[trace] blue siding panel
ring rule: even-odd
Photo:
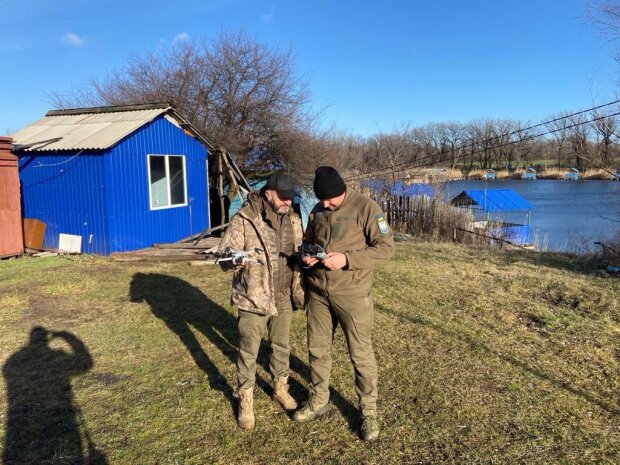
[[[105,170],[108,189],[106,199],[109,222],[109,240],[111,252],[137,249],[151,246],[158,242],[172,242],[199,232],[209,227],[206,165],[208,156],[206,148],[199,142],[171,123],[163,117],[159,117],[130,136],[111,150],[110,156],[106,157]],[[148,172],[148,155],[182,155],[185,159],[188,205],[157,210],[150,210]]]
[[[82,152],[59,152],[51,154],[36,154],[20,156],[20,177],[22,188],[23,212],[24,218],[35,218],[47,224],[44,240],[44,248],[57,248],[60,233],[82,236],[82,251],[86,253],[109,254],[106,244],[106,218],[102,209],[97,209],[92,206],[104,204],[103,153]]]

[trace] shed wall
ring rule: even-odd
[[[209,225],[208,213],[207,160],[208,152],[201,143],[161,116],[137,131],[113,148],[105,159],[106,203],[109,221],[109,252],[133,250],[150,246],[158,242],[173,242],[206,229]],[[187,206],[183,206],[154,210],[150,210],[148,167],[148,155],[183,155],[185,159],[185,169],[187,184]]]
[[[41,220],[46,226],[43,248],[57,248],[60,233],[82,236],[82,252],[88,253],[105,254],[109,253],[106,237],[106,222],[103,162],[105,152],[69,151],[51,153],[37,152],[22,153],[19,161],[23,201],[23,217]]]

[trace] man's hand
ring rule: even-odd
[[[347,264],[347,258],[343,253],[333,252],[328,254],[328,258],[324,259],[323,263],[325,267],[331,270],[338,270],[344,268]]]
[[[303,256],[302,259],[303,262],[306,267],[311,267],[317,264],[320,260],[314,257],[307,256]]]

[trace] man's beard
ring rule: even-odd
[[[287,214],[289,211],[290,206],[283,206],[279,208],[275,211],[279,214]]]

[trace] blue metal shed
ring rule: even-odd
[[[471,209],[474,213],[476,221],[475,227],[486,229],[492,237],[505,239],[517,244],[528,244],[530,240],[530,213],[533,208],[531,204],[512,189],[489,189],[487,190],[465,190],[458,194],[449,202],[453,205]]]
[[[80,236],[82,252],[106,255],[113,252],[133,250],[150,246],[157,242],[172,242],[209,228],[208,183],[207,160],[211,144],[168,104],[153,104],[50,111],[42,119],[14,134],[14,151],[19,157],[24,217],[37,219],[47,224],[43,247],[54,249],[58,247],[60,233]]]
[[[387,193],[389,192],[389,185],[391,184],[386,181],[375,179],[364,179],[359,181],[359,187],[363,189],[368,189],[371,193],[375,195]]]
[[[434,197],[434,192],[431,185],[423,183],[405,183],[398,181],[393,183],[393,184],[386,181],[376,180],[365,180],[360,182],[360,187],[367,188],[374,194],[388,193],[400,197],[410,197],[421,196]]]
[[[407,197],[424,196],[432,198],[434,194],[432,187],[428,184],[420,183],[405,184],[400,182],[395,182],[391,189],[391,193],[397,196]]]

